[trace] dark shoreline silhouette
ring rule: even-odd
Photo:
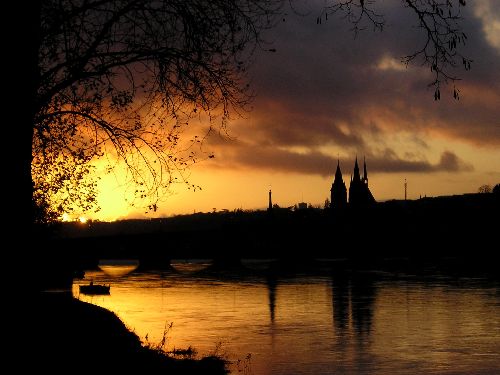
[[[178,359],[164,355],[154,348],[143,346],[135,333],[131,332],[115,314],[101,307],[77,300],[68,292],[46,292],[39,294],[33,302],[37,307],[36,314],[32,315],[30,321],[22,323],[32,325],[31,336],[34,340],[34,361],[28,361],[23,364],[16,364],[16,369],[20,371],[30,369],[40,373],[62,374],[75,373],[132,373],[149,373],[153,372],[183,374],[206,374],[219,375],[226,374],[225,362],[222,358],[209,356],[199,359]]]

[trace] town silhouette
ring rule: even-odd
[[[52,256],[43,255],[40,261],[53,269],[50,274],[55,280],[44,280],[41,284],[68,283],[74,274],[86,268],[95,268],[100,259],[138,259],[142,270],[169,268],[171,259],[186,258],[209,258],[220,266],[237,265],[242,258],[276,258],[290,263],[322,258],[344,259],[359,266],[367,264],[372,265],[394,259],[408,263],[424,261],[436,262],[452,257],[471,267],[476,263],[488,266],[492,251],[499,242],[497,232],[500,195],[497,188],[493,192],[434,197],[426,197],[415,200],[393,200],[377,202],[369,189],[367,163],[364,159],[362,176],[356,157],[348,191],[338,161],[330,192],[331,201],[324,208],[314,207],[303,202],[291,207],[282,208],[272,202],[272,191],[268,192],[268,206],[266,210],[227,210],[146,220],[133,219],[114,222],[60,223],[53,227],[46,239],[52,251]]]

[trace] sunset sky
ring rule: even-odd
[[[229,123],[229,136],[212,135],[204,144],[204,150],[216,155],[191,168],[190,182],[201,186],[203,190],[194,192],[182,186],[174,188],[171,195],[162,201],[157,212],[145,214],[145,210],[132,207],[127,203],[123,182],[113,174],[101,175],[99,199],[101,211],[89,217],[101,220],[161,216],[226,209],[261,209],[267,207],[268,189],[272,189],[274,203],[284,207],[303,201],[321,206],[329,195],[338,158],[348,188],[356,154],[360,163],[366,157],[370,189],[377,201],[404,198],[404,179],[408,181],[408,198],[477,192],[479,185],[500,183],[500,9],[496,0],[470,0],[463,10],[464,28],[469,40],[464,53],[474,60],[470,72],[460,68],[452,72],[463,79],[456,84],[460,91],[460,101],[453,99],[453,83],[443,87],[440,101],[434,101],[433,88],[428,86],[433,78],[429,68],[414,64],[406,68],[400,59],[415,51],[422,41],[416,17],[400,0],[377,2],[378,8],[387,18],[383,33],[364,30],[355,38],[348,22],[335,16],[317,26],[316,19],[323,2],[306,2],[297,13],[288,12],[284,21],[265,34],[275,52],[258,51],[249,73],[256,96],[251,105],[252,110]]]

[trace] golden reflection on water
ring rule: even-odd
[[[101,260],[98,265],[98,268],[106,274],[111,277],[121,277],[126,275],[134,271],[138,268],[139,264],[138,260],[118,260],[110,259],[108,260]]]
[[[381,358],[386,358],[396,362],[405,361],[422,365],[430,372],[438,369],[443,373],[471,373],[470,363],[476,361],[487,368],[487,363],[498,369],[500,365],[500,321],[498,301],[492,296],[479,290],[468,290],[451,287],[416,287],[412,285],[391,287],[381,289],[374,318],[376,323],[372,336],[372,347],[376,355]]]
[[[195,272],[184,265],[175,271],[150,273],[133,273],[117,278],[99,271],[87,272],[87,277],[99,282],[112,283],[110,296],[79,296],[79,298],[112,310],[145,341],[146,334],[150,343],[160,342],[166,324],[173,322],[173,328],[168,333],[168,349],[194,346],[200,354],[211,354],[220,342],[223,350],[232,360],[243,359],[248,353],[252,354],[251,364],[254,374],[412,374],[416,373],[437,374],[476,374],[489,373],[500,366],[500,326],[498,287],[482,287],[466,288],[440,283],[424,283],[402,280],[390,281],[367,277],[298,276],[285,278],[275,277],[216,278],[205,274],[199,264]],[[73,291],[78,295],[77,286]]]

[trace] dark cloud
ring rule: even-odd
[[[364,142],[361,135],[354,129],[343,129],[336,121],[334,117],[330,116],[326,113],[303,112],[290,110],[287,107],[279,106],[270,107],[264,103],[252,117],[252,123],[239,125],[238,133],[243,137],[262,144],[280,146],[303,146],[312,147],[330,144],[346,146],[354,146],[360,148],[364,146]]]
[[[438,170],[442,170],[451,172],[464,171],[469,171],[474,170],[472,166],[462,161],[453,153],[449,151],[446,151],[442,153],[439,164],[435,168]]]
[[[338,160],[335,155],[327,155],[324,150],[333,146],[342,155],[364,152],[371,172],[395,173],[400,172],[458,172],[472,170],[472,166],[464,162],[453,152],[433,149],[429,137],[438,134],[444,142],[448,139],[481,147],[500,147],[500,51],[486,41],[483,24],[474,14],[474,3],[463,8],[464,29],[469,38],[464,52],[475,60],[470,72],[459,69],[451,71],[464,79],[457,82],[461,97],[459,102],[452,98],[453,84],[442,86],[442,101],[433,101],[433,89],[427,86],[434,78],[429,69],[416,64],[406,68],[399,62],[402,57],[411,53],[421,46],[423,38],[418,28],[418,20],[411,10],[402,6],[400,1],[377,2],[387,19],[386,30],[381,33],[374,33],[367,29],[355,38],[347,21],[338,17],[331,17],[328,22],[317,25],[316,18],[324,2],[303,2],[305,16],[298,16],[292,12],[275,28],[269,31],[268,38],[276,52],[259,51],[251,71],[253,84],[257,95],[247,119],[235,122],[231,131],[237,141],[211,143],[219,161],[232,167],[270,169],[277,171],[331,176]],[[391,138],[403,132],[411,147],[392,144]],[[442,153],[438,163],[428,162],[430,153]],[[354,160],[340,160],[350,169]],[[404,150],[397,155],[393,150]]]
[[[500,99],[500,88],[493,85],[500,80],[500,65],[499,52],[486,41],[481,21],[473,15],[474,5],[464,7],[464,29],[469,37],[465,52],[475,60],[471,72],[458,69],[450,71],[465,80],[457,84],[461,91],[462,101],[452,100],[453,85],[443,86],[443,100],[437,103],[433,102],[433,90],[426,85],[434,79],[430,70],[416,65],[401,69],[377,69],[377,63],[385,58],[392,58],[396,65],[400,58],[413,52],[422,45],[422,34],[416,26],[419,19],[399,2],[390,2],[379,10],[386,15],[387,27],[383,33],[374,33],[366,29],[355,38],[347,21],[335,16],[318,27],[315,20],[321,5],[307,5],[308,16],[292,15],[270,32],[277,53],[262,53],[253,69],[254,82],[258,95],[255,105],[255,115],[263,120],[261,132],[268,141],[283,145],[332,143],[363,146],[363,135],[369,125],[382,121],[371,118],[375,110],[392,123],[393,130],[422,131],[428,129],[438,129],[451,137],[473,143],[491,145],[500,144],[500,106],[492,107],[489,103]],[[349,127],[349,133],[339,130],[339,123]]]
[[[460,172],[473,170],[473,167],[469,164],[463,161],[450,151],[446,151],[441,154],[440,161],[434,165],[426,160],[407,160],[398,158],[394,152],[390,150],[386,150],[384,155],[378,157],[370,158],[367,161],[370,170],[376,172],[392,173],[407,172],[418,172],[422,173],[443,172]]]
[[[246,169],[250,168],[264,170],[270,170],[285,173],[295,173],[312,175],[329,176],[333,175],[337,164],[338,158],[314,150],[299,152],[268,146],[247,144],[239,142],[233,142],[217,152],[225,167],[241,168]],[[407,172],[405,173],[422,172],[430,173],[437,172],[454,172],[469,171],[474,168],[460,159],[453,152],[447,151],[443,152],[438,163],[433,164],[424,159],[401,159],[392,149],[385,149],[381,155],[367,155],[366,160],[370,172],[391,173]],[[340,159],[342,169],[349,172],[354,165],[354,156],[353,159]]]

